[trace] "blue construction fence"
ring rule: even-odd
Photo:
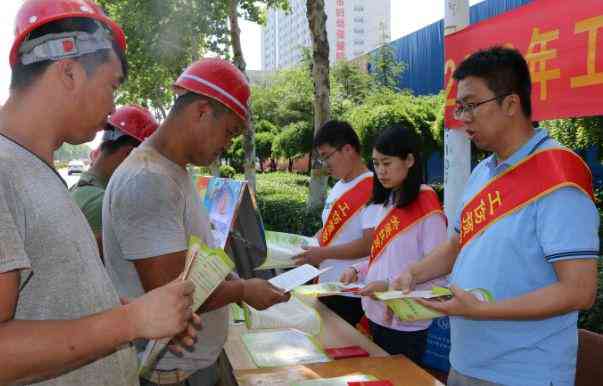
[[[399,88],[411,90],[415,95],[430,95],[439,93],[443,89],[444,79],[444,22],[440,20],[413,33],[393,41],[389,44],[393,49],[396,60],[407,64],[407,69],[399,78]],[[530,3],[535,0],[488,0],[475,5],[470,8],[470,24],[482,21],[526,4]],[[426,172],[429,183],[441,183],[443,179],[443,170],[444,162],[442,153],[434,153],[427,159]],[[593,172],[595,186],[600,187],[603,182],[603,169],[599,160],[597,147],[581,152]],[[374,56],[376,50],[368,54]],[[372,71],[369,63],[368,70]]]

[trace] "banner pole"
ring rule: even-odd
[[[463,130],[444,128],[444,210],[449,222],[448,234],[450,235],[454,232],[455,218],[461,199],[464,187],[469,177],[471,169],[471,151],[470,142]],[[469,0],[445,0],[445,7],[444,30],[444,36],[458,31],[468,26],[470,22],[469,11]]]

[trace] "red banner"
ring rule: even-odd
[[[456,92],[456,83],[451,76],[462,60],[475,51],[495,45],[502,45],[516,48],[523,54],[529,64],[533,82],[532,99],[534,120],[540,120],[584,116],[603,115],[603,0],[535,0],[534,2],[469,27],[445,38],[446,127],[458,127],[462,125],[452,117]]]

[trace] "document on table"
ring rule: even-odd
[[[244,303],[244,313],[246,325],[250,330],[265,329],[288,328],[294,328],[315,336],[320,334],[322,322],[318,312],[314,309],[293,295],[288,302],[276,304],[265,310],[257,310]]]
[[[184,270],[180,278],[191,280],[195,286],[195,291],[193,297],[193,311],[197,311],[199,308],[211,294],[235,267],[234,263],[222,249],[214,249],[207,246],[197,237],[191,235]],[[159,354],[165,349],[171,339],[169,338],[158,340],[149,340],[141,358],[141,362],[138,373],[143,374],[152,369]]]
[[[294,269],[288,271],[269,280],[270,283],[286,292],[288,292],[300,286],[317,277],[332,268],[331,266],[321,270],[309,264],[305,264]]]
[[[244,344],[254,363],[259,367],[272,367],[301,364],[326,362],[331,361],[318,342],[311,336],[295,329],[287,329],[286,330],[246,333],[241,337]]]
[[[378,379],[374,376],[363,374],[354,374],[332,378],[311,379],[311,380],[300,381],[292,383],[291,386],[348,386],[348,382],[363,382],[374,381]]]

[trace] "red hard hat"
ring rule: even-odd
[[[234,112],[246,123],[249,119],[249,110],[250,88],[247,80],[245,76],[241,71],[228,61],[216,58],[205,58],[191,64],[179,77],[174,84],[174,87],[184,89],[194,93],[206,96],[216,100],[220,102]]]
[[[158,128],[159,124],[151,113],[147,109],[137,106],[129,105],[118,108],[108,119],[109,124],[120,131],[141,141],[142,141],[151,135]],[[112,138],[114,141],[118,137]]]
[[[121,49],[125,52],[126,48],[126,40],[125,35],[121,27],[105,15],[100,6],[89,0],[26,0],[20,8],[15,19],[15,38],[10,53],[10,64],[13,68],[19,61],[19,49],[21,45],[31,32],[40,27],[51,22],[63,19],[80,17],[94,19],[104,24],[111,31],[115,41]]]

